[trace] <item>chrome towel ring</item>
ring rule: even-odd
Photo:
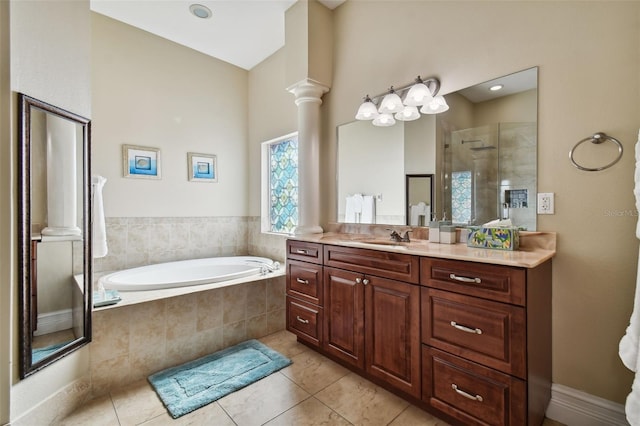
[[[619,140],[602,132],[599,132],[594,134],[590,137],[585,138],[576,143],[569,153],[569,157],[573,165],[577,168],[584,171],[600,171],[608,168],[612,166],[618,162],[621,158],[623,154],[623,146]],[[589,141],[595,144],[600,144],[608,140],[614,142],[618,147],[618,156],[611,162],[601,167],[597,167],[591,168],[582,166],[577,163],[573,157],[574,156],[574,152],[578,146],[585,142]]]

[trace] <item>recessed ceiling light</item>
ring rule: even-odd
[[[189,8],[190,12],[195,16],[199,18],[206,19],[211,17],[212,16],[212,12],[208,7],[198,4],[192,4]]]
[[[502,84],[499,84],[492,86],[488,89],[491,91],[496,91],[501,90],[504,86]]]

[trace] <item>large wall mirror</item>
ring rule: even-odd
[[[91,341],[91,287],[92,269],[91,248],[90,123],[88,119],[23,94],[18,94],[19,114],[19,217],[20,297],[20,348],[21,354],[20,375],[23,379]]]
[[[537,140],[537,91],[538,69],[532,68],[484,82],[444,96],[451,109],[436,115],[423,115],[416,121],[399,121],[391,127],[376,127],[369,121],[356,121],[338,126],[337,173],[337,222],[349,222],[353,215],[346,215],[347,201],[354,194],[375,195],[375,218],[372,223],[395,225],[428,225],[429,218],[421,218],[415,211],[427,212],[438,219],[452,220],[457,225],[482,224],[497,218],[510,218],[515,225],[531,230],[536,230]],[[414,207],[417,200],[410,199],[412,182],[421,183],[410,176],[433,175],[433,190],[431,200],[418,200],[428,206]]]

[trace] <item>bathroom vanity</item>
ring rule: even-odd
[[[393,242],[381,237],[352,234],[330,233],[296,237],[287,241],[287,329],[297,335],[298,340],[429,411],[464,425],[541,425],[550,397],[551,375],[551,259],[555,253],[555,234],[536,233],[524,238],[521,251],[509,252],[469,248],[465,244],[443,245],[420,240],[407,243]]]

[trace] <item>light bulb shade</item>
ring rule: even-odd
[[[382,127],[386,127],[394,125],[396,121],[395,120],[391,114],[383,113],[374,119],[372,124],[376,126]]]
[[[420,114],[416,106],[405,106],[403,111],[395,114],[395,119],[402,121],[412,121],[417,119],[420,118]]]
[[[355,117],[358,120],[372,120],[376,118],[379,114],[377,109],[374,103],[370,100],[365,100],[360,106]]]
[[[449,107],[445,100],[443,96],[439,95],[434,97],[432,101],[424,105],[420,110],[421,113],[426,114],[434,114],[441,113],[447,111]]]
[[[415,83],[409,90],[405,97],[404,104],[408,106],[421,106],[432,101],[433,97],[431,92],[427,86],[423,83]]]
[[[380,114],[392,114],[400,112],[404,109],[404,106],[401,99],[395,92],[392,91],[386,95],[383,99],[378,110]]]

